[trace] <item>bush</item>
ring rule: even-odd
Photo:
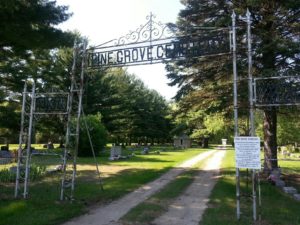
[[[92,142],[94,149],[96,155],[98,155],[100,150],[103,149],[106,144],[107,138],[107,132],[104,126],[101,122],[101,116],[102,115],[99,114],[95,115],[88,115],[83,118],[81,118],[80,125],[81,129],[80,132],[79,141],[78,152],[78,156],[93,156],[92,151],[89,140],[84,120],[84,118],[86,122],[89,130]]]
[[[44,165],[40,165],[32,164],[30,167],[30,180],[33,181],[39,180],[45,175],[46,171],[46,166]],[[12,170],[8,168],[5,168],[0,170],[0,182],[3,183],[10,183],[15,182],[16,178],[16,171]],[[24,168],[19,172],[21,172],[20,176],[23,177],[25,177],[25,168]]]

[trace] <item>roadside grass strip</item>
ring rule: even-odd
[[[221,176],[214,188],[210,197],[209,206],[206,210],[199,225],[214,225],[218,224],[227,225],[247,225],[251,224],[260,225],[300,225],[300,202],[298,202],[291,197],[284,193],[278,188],[264,180],[261,181],[261,199],[262,203],[261,208],[258,208],[258,216],[259,220],[253,223],[252,214],[252,200],[250,196],[252,192],[251,185],[251,177],[247,186],[246,174],[244,170],[241,177],[241,193],[250,197],[241,197],[241,218],[238,222],[236,218],[236,192],[235,173],[234,150],[228,150],[221,166],[220,176]],[[288,170],[299,171],[300,165],[284,163],[285,169]],[[288,167],[292,165],[292,169]],[[248,176],[251,176],[250,171]]]
[[[183,173],[179,175],[172,181],[167,184],[164,188],[157,192],[146,200],[130,210],[127,214],[122,217],[120,221],[125,224],[140,225],[145,225],[150,223],[160,216],[167,212],[170,204],[179,196],[185,191],[194,180],[197,173],[202,169],[206,161],[214,155],[209,155],[208,157],[195,164],[191,168],[187,168]]]

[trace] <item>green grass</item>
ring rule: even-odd
[[[19,148],[19,144],[9,144],[9,149],[10,151],[17,150]],[[36,149],[46,149],[42,147],[45,145],[43,144],[32,144],[32,148],[33,147]],[[60,145],[58,144],[53,144],[55,149],[56,148]],[[0,144],[0,146],[6,146],[6,144]],[[23,146],[24,148],[24,145]]]
[[[168,170],[181,162],[205,150],[198,149],[178,150],[169,149],[157,154],[152,152],[148,155],[137,155],[129,159],[117,161],[108,161],[108,154],[106,153],[99,157],[100,165],[100,171],[102,166],[112,167],[117,166],[125,169],[120,172],[112,175],[104,179],[104,191],[101,190],[101,186],[96,181],[95,171],[88,169],[78,171],[78,177],[76,183],[75,195],[76,199],[74,202],[59,202],[60,178],[59,174],[44,177],[30,185],[30,198],[27,200],[13,200],[14,183],[10,183],[6,184],[0,183],[0,224],[3,225],[11,224],[16,225],[52,225],[59,224],[73,217],[86,212],[89,206],[95,203],[107,203],[120,197],[144,184],[153,180]],[[93,168],[93,158],[78,158],[78,167],[85,165]]]
[[[298,191],[300,194],[300,181],[298,177],[298,182],[295,178],[297,175],[299,178],[300,172],[300,157],[299,159],[300,154],[298,152],[297,154],[297,158],[293,157],[290,157],[286,159],[280,159],[279,161],[279,165],[283,174],[284,174],[283,178],[286,184],[286,185],[295,187]]]
[[[237,221],[236,216],[236,200],[235,195],[236,191],[235,182],[235,174],[234,151],[230,149],[227,153],[222,165],[222,176],[217,183],[213,190],[211,195],[208,209],[206,210],[200,223],[202,225],[213,225],[217,224],[228,225],[246,225],[253,224],[252,215],[252,200],[244,196],[241,200],[241,211],[242,213],[240,221]],[[271,225],[296,225],[300,224],[300,215],[299,211],[300,207],[300,203],[285,194],[280,190],[274,186],[264,181],[261,182],[262,206],[258,211],[262,221],[257,221],[256,224]],[[241,172],[243,176],[241,181],[242,193],[251,193],[251,183],[247,188],[246,183],[245,172]],[[295,169],[299,170],[299,166]]]
[[[281,168],[283,173],[288,173],[292,174],[290,173],[300,174],[300,159],[296,159],[298,160],[279,160],[279,165]]]

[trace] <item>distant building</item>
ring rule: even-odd
[[[185,134],[183,134],[179,136],[175,136],[174,139],[174,147],[189,148],[191,147],[191,144],[192,142],[189,136]]]

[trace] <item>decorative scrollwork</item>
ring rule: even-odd
[[[164,62],[171,60],[180,60],[188,58],[200,57],[208,55],[227,54],[230,52],[230,43],[228,31],[227,29],[192,27],[185,27],[186,31],[185,33],[179,32],[179,27],[174,24],[164,24],[154,20],[155,16],[151,14],[146,18],[148,22],[134,31],[130,31],[127,35],[123,36],[118,39],[114,39],[101,45],[96,46],[88,50],[87,61],[88,68],[94,69],[99,68],[124,66],[148,64]]]
[[[175,36],[175,29],[170,29],[168,25],[160,22],[155,21],[156,16],[151,13],[151,14],[146,17],[147,23],[143,25],[142,25],[137,29],[133,31],[131,31],[127,34],[126,35],[114,40],[114,45],[117,46],[142,42],[159,40],[163,38],[170,38]]]

